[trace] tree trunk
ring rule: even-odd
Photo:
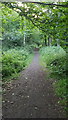
[[[52,46],[51,45],[52,40],[50,36],[48,36],[48,46]]]
[[[51,45],[52,40],[50,36],[49,38],[49,46],[51,46]]]
[[[25,46],[26,42],[26,20],[24,16],[24,43],[23,43]]]
[[[47,46],[47,39],[45,37],[44,42],[45,46]]]
[[[47,37],[48,36],[44,35],[44,45],[47,46]]]
[[[24,42],[23,43],[25,47],[25,42],[26,38],[25,31],[24,33]]]
[[[57,41],[57,46],[60,46],[60,42],[58,38]]]

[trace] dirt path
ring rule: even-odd
[[[58,98],[55,96],[52,84],[54,81],[52,79],[48,79],[47,76],[47,72],[45,72],[41,66],[39,64],[39,57],[38,53],[35,53],[35,56],[33,60],[31,65],[25,70],[22,72],[20,77],[19,80],[14,80],[16,81],[11,84],[13,85],[6,89],[8,90],[7,91],[3,96],[6,102],[3,102],[3,117],[6,118],[64,118],[64,114],[61,106],[59,106],[58,102],[57,104]]]

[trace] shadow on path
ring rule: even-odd
[[[4,118],[64,118],[64,115],[63,108],[57,103],[58,99],[55,95],[54,92],[52,82],[53,84],[54,80],[50,79],[47,77],[47,73],[43,70],[42,66],[40,66],[39,61],[39,56],[38,52],[35,52],[35,54],[34,58],[32,62],[26,70],[22,71],[21,76],[20,75],[19,80],[15,80],[12,84],[11,89],[8,89],[4,95],[3,96],[6,102],[4,103],[3,104],[3,114]]]

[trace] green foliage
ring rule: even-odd
[[[5,32],[3,35],[3,50],[5,47],[8,48],[6,47],[11,48],[18,46],[22,46],[23,44],[23,39],[22,41],[23,35],[21,32],[17,31],[13,31],[11,32]]]
[[[27,64],[26,60],[28,59],[29,53],[27,50],[23,49],[19,50],[18,48],[18,50],[14,49],[11,49],[5,52],[3,52],[2,59],[3,64],[2,69],[3,78],[5,78],[11,76],[13,74],[15,74],[19,72],[23,69],[24,69],[24,68]]]
[[[3,75],[3,80],[8,77],[21,71],[26,66],[28,59],[28,57],[34,48],[40,48],[41,57],[44,62],[49,69],[52,76],[58,78],[58,80],[55,85],[56,90],[56,94],[62,98],[63,98],[64,103],[66,100],[66,94],[65,90],[66,86],[66,72],[68,72],[68,68],[66,66],[66,52],[62,49],[65,48],[66,49],[68,45],[67,40],[68,38],[67,33],[67,28],[68,24],[67,20],[68,18],[67,14],[68,8],[55,6],[48,6],[30,3],[24,3],[26,4],[15,2],[1,2],[0,5],[1,5],[2,13],[2,25],[0,29],[1,32],[2,30],[2,36],[0,39],[2,40],[3,50],[4,51],[2,56],[0,58],[0,64],[2,60],[3,62],[3,67],[2,71]],[[59,45],[63,47],[64,48],[59,47],[54,47],[56,46],[51,47],[47,47],[41,48],[45,43],[46,46],[47,45]],[[68,4],[68,2],[63,2],[60,4]],[[25,39],[25,50],[24,47],[24,37]],[[24,18],[25,16],[25,20]]]
[[[61,76],[66,77],[66,73],[68,70],[66,67],[66,52],[62,49],[64,48],[53,46],[51,47],[47,47],[41,48],[40,53],[41,51],[41,56],[43,60],[46,64],[49,69],[50,67],[51,75],[52,73],[54,77],[54,75],[58,76],[58,78],[59,78],[63,77]]]
[[[54,75],[58,75],[59,78],[64,77],[65,79],[66,75],[67,70],[68,71],[66,67],[66,57],[61,57],[59,60],[59,58],[53,61],[50,65],[50,67],[53,71],[53,73],[51,72],[53,75],[54,77]]]
[[[6,40],[10,47],[10,43],[12,47],[14,44],[17,45],[17,46],[22,44],[23,46],[24,32],[25,34],[26,43],[31,44],[33,44],[35,42],[39,45],[45,42],[46,45],[49,45],[51,41],[52,46],[53,45],[57,45],[60,44],[62,47],[66,49],[67,45],[68,45],[67,40],[68,39],[67,34],[67,28],[68,24],[67,19],[68,18],[67,15],[68,8],[63,7],[49,6],[38,5],[30,3],[25,3],[24,6],[22,2],[20,6],[18,2],[12,3],[11,1],[10,5],[7,1],[7,3],[2,4],[3,18],[2,17],[3,24],[2,28],[4,39],[3,37],[3,42],[5,46]],[[34,27],[34,30],[37,26],[38,29],[42,31],[39,31],[36,29],[36,31],[33,30]],[[17,31],[21,33],[19,35],[15,33],[17,32]],[[62,4],[68,4],[67,2],[63,3],[62,1]],[[52,40],[50,41],[49,42],[49,37]],[[6,29],[7,31],[7,37],[6,34]],[[43,34],[41,36],[40,32]],[[24,17],[25,15],[25,19],[24,21]],[[14,32],[15,30],[16,32]],[[43,41],[42,39],[43,37]],[[20,40],[20,44],[19,42]]]
[[[41,44],[43,36],[43,34],[41,30],[40,30],[31,23],[32,22],[28,20],[23,16],[19,16],[19,14],[13,10],[4,5],[2,5],[2,34],[3,32],[2,36],[2,40],[3,50],[8,50],[6,49],[22,46],[20,47],[24,46],[24,34],[25,36],[25,44],[30,44],[28,45],[33,44],[37,43],[36,44],[38,45]]]
[[[59,59],[60,61],[60,58],[65,57],[66,53],[63,49],[64,48],[53,46],[49,47],[45,47],[41,48],[40,52],[41,52],[43,60],[44,60],[44,63],[45,61],[47,65],[52,65],[53,60],[55,63],[55,60]]]
[[[43,60],[44,64],[46,64],[47,67],[50,71],[50,77],[53,77],[57,79],[55,83],[54,81],[55,92],[61,99],[61,100],[57,102],[63,103],[63,105],[66,105],[67,99],[66,100],[67,96],[66,83],[67,85],[66,80],[66,73],[68,72],[68,68],[66,66],[66,60],[67,62],[66,56],[66,52],[62,49],[64,48],[54,46],[50,47],[47,47],[41,48],[40,52],[41,54],[42,62]]]
[[[64,78],[60,79],[59,81],[56,81],[55,85],[54,83],[55,91],[56,95],[58,95],[60,99],[61,100],[57,102],[61,103],[66,106],[67,104],[66,105],[67,101],[67,90],[66,85],[67,87],[66,79],[62,79]]]

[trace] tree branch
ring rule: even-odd
[[[34,3],[38,4],[45,5],[57,6],[64,7],[68,7],[68,5],[57,4],[49,3],[38,2],[28,1],[24,1],[21,3]]]
[[[68,7],[68,4],[66,5],[61,4],[49,3],[38,2],[28,1],[24,0],[24,1],[21,2],[24,3],[33,3],[37,4],[44,5],[57,6],[64,7]],[[3,2],[1,3],[8,4],[6,3],[12,4],[9,2]]]

